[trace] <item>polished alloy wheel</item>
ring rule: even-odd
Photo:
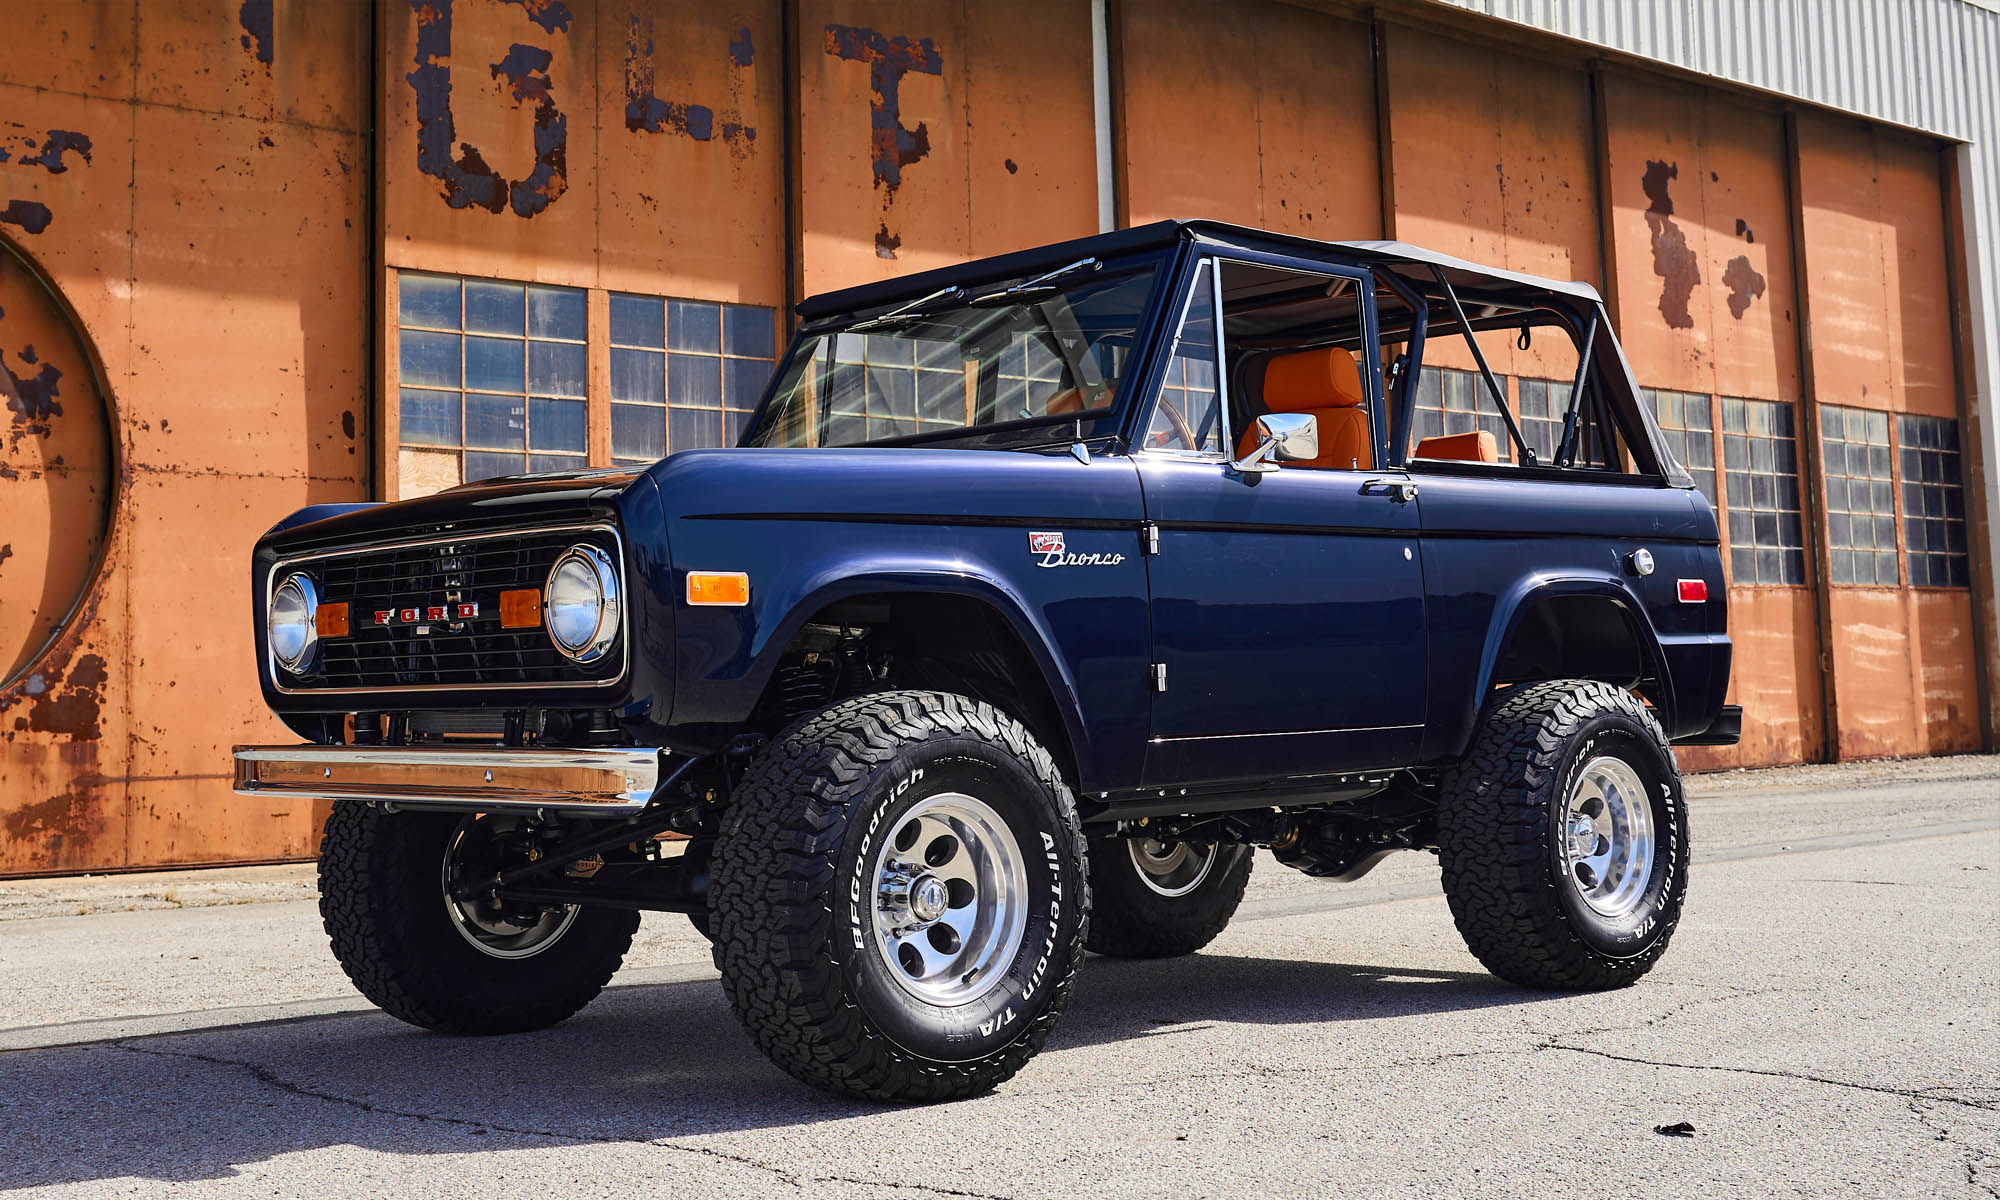
[[[942,793],[925,799],[900,818],[876,854],[872,872],[875,898],[875,946],[899,984],[919,1000],[942,1007],[962,1005],[981,998],[1003,979],[1022,943],[1027,919],[1026,863],[1015,836],[995,810],[977,798],[960,793]]]
[[[1628,916],[1639,908],[1651,879],[1656,845],[1650,802],[1636,770],[1620,759],[1602,755],[1587,762],[1566,799],[1559,835],[1565,871],[1584,903],[1600,916],[1615,919]]]
[[[489,897],[460,901],[451,896],[454,885],[472,870],[491,871],[496,849],[493,843],[496,832],[489,821],[467,817],[447,841],[443,862],[442,885],[446,911],[459,935],[474,948],[491,957],[510,960],[530,958],[555,944],[576,920],[581,909],[577,904],[539,911],[534,921],[524,924],[510,919],[500,902]]]
[[[1148,838],[1126,839],[1130,855],[1140,878],[1154,893],[1170,898],[1186,895],[1200,885],[1209,875],[1216,860],[1216,847],[1212,845],[1197,845],[1184,842],[1165,842]]]

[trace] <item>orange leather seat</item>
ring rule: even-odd
[[[1412,458],[1421,459],[1498,463],[1497,443],[1492,433],[1484,430],[1474,432],[1438,436],[1422,439],[1415,448]]]
[[[1285,461],[1282,466],[1341,469],[1372,469],[1372,430],[1366,408],[1366,396],[1354,354],[1336,347],[1300,351],[1273,357],[1265,366],[1261,397],[1268,412],[1309,414],[1316,418],[1320,453],[1315,459]],[[1258,440],[1253,422],[1239,441],[1238,458],[1255,450]]]

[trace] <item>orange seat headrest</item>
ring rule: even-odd
[[[1484,430],[1473,432],[1428,437],[1420,440],[1411,456],[1417,459],[1498,463],[1497,442],[1492,433]]]
[[[1336,346],[1293,352],[1273,357],[1266,364],[1262,387],[1262,399],[1267,410],[1273,412],[1298,412],[1330,408],[1359,408],[1366,402],[1356,357],[1351,353]]]

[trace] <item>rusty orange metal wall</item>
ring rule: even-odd
[[[1367,24],[1280,4],[1221,6],[1194,0],[1155,0],[1118,6],[1118,46],[1122,64],[1124,222],[1130,225],[1171,218],[1206,217],[1331,240],[1380,238],[1382,223],[1374,75]]]
[[[248,641],[248,547],[279,514],[308,502],[365,494],[367,427],[366,12],[344,6],[282,4],[267,18],[258,5],[48,0],[9,8],[10,53],[0,65],[0,231],[19,252],[0,269],[0,356],[11,377],[39,364],[60,371],[60,409],[7,428],[6,541],[25,539],[21,557],[0,559],[0,612],[11,650],[54,609],[19,623],[16,570],[58,557],[46,576],[48,601],[64,608],[92,540],[107,535],[101,571],[57,643],[0,692],[0,873],[303,856],[318,836],[310,810],[232,798],[224,781],[231,741],[285,736],[257,697]],[[58,288],[61,300],[31,295],[23,258]],[[108,396],[92,385],[94,353]]]
[[[1922,139],[1831,116],[1802,115],[1798,121],[1797,165],[1806,291],[1811,305],[1813,371],[1820,404],[1947,417],[1958,415],[1939,158],[1934,145]],[[1830,590],[1838,749],[1842,757],[1948,753],[1977,749],[1981,738],[1971,595],[1968,590],[1835,586]]]
[[[1746,106],[1702,87],[1610,75],[1602,80],[1609,235],[1614,257],[1610,295],[1619,317],[1621,340],[1641,385],[1709,396],[1712,429],[1721,429],[1719,398],[1727,396],[1798,404],[1801,394],[1783,120],[1775,109]],[[1736,653],[1730,700],[1745,708],[1743,741],[1738,747],[1696,750],[1689,759],[1704,766],[1738,766],[1803,761],[1821,757],[1824,740],[1814,592],[1810,580],[1802,586],[1731,586],[1731,631]]]
[[[1581,69],[1536,60],[1392,24],[1384,28],[1384,70],[1392,136],[1387,156],[1395,237],[1475,261],[1554,278],[1600,282],[1599,223],[1589,81]],[[1505,340],[1480,343],[1496,373],[1567,379],[1574,368],[1575,350],[1541,345],[1522,352]],[[1463,369],[1474,365],[1462,346],[1441,338],[1429,360]]]
[[[775,306],[803,294],[1092,231],[1097,211],[1088,0],[732,0],[385,0],[374,8],[290,0],[33,0],[9,10],[15,52],[0,69],[0,669],[0,874],[304,856],[313,849],[315,813],[230,797],[227,746],[288,737],[258,704],[248,641],[247,547],[274,518],[309,501],[399,495],[435,484],[400,449],[395,416],[397,271],[404,268],[576,286],[590,292],[592,461],[608,457],[608,293],[622,291]],[[1641,383],[1706,395],[1823,403],[1942,415],[1956,413],[1936,147],[1852,121],[1800,116],[1793,164],[1781,114],[1756,102],[1592,66],[1554,46],[1540,56],[1409,23],[1370,24],[1308,5],[1152,0],[1113,5],[1120,218],[1206,215],[1332,239],[1394,236],[1518,270],[1605,283]],[[1823,731],[1815,588],[1738,587],[1731,593],[1746,744],[1688,756],[1696,766],[1780,760],[1973,748],[1979,738],[1969,593],[1955,589],[1830,588],[1838,730]],[[1507,346],[1493,365],[1504,374],[1568,374],[1561,356]],[[1793,203],[1803,232],[1803,294],[1794,288]],[[1798,320],[1811,313],[1813,360],[1800,362]]]
[[[1073,0],[1020,0],[1004,5],[891,0],[804,0],[798,5],[799,129],[797,178],[801,247],[800,292],[807,294],[1095,232],[1096,205],[1089,9]]]

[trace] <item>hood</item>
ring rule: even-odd
[[[273,527],[265,538],[281,541],[290,549],[322,544],[353,544],[381,536],[501,527],[530,520],[540,523],[565,517],[586,518],[615,506],[618,498],[645,475],[636,469],[618,468],[487,479],[434,494],[388,503],[314,505],[298,511]]]

